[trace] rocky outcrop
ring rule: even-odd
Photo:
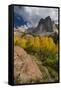
[[[45,19],[41,18],[39,22],[37,27],[33,30],[33,34],[34,33],[40,34],[48,32],[53,32],[53,26],[52,21],[50,17],[51,16],[46,17]]]
[[[19,46],[15,46],[14,49],[14,83],[16,84],[20,83],[19,84],[25,83],[29,83],[35,81],[41,80],[42,78],[42,74],[37,65],[32,59],[30,55],[26,53],[26,51],[20,47]]]
[[[31,32],[31,34],[43,36],[44,35],[51,35],[53,33],[57,33],[58,35],[58,25],[54,23],[56,22],[52,21],[53,20],[49,17],[51,16],[47,16],[45,19],[41,18],[38,23],[37,27],[35,27],[29,28],[25,30],[26,29],[19,28],[15,30],[17,34],[18,32],[20,37],[23,33],[24,31],[26,34],[30,34]]]
[[[27,31],[32,33],[35,34],[43,36],[44,35],[51,35],[53,33],[58,32],[58,30],[57,26],[53,20],[52,22],[52,18],[51,20],[50,16],[48,16],[44,19],[42,18],[40,19],[38,24],[37,27],[33,28],[29,28]],[[53,22],[54,22],[54,23],[53,24]],[[55,25],[55,26],[54,27],[54,25]]]

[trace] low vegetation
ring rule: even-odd
[[[23,49],[26,50],[27,53],[35,57],[36,58],[36,61],[35,61],[42,72],[43,75],[43,79],[40,81],[39,82],[55,82],[55,81],[58,81],[58,44],[54,42],[53,38],[48,36],[43,36],[43,37],[40,37],[40,36],[30,36],[30,37],[28,37],[24,35],[22,37],[19,37],[15,35],[14,37],[14,44],[23,48]],[[40,63],[37,63],[37,62],[40,62]],[[39,64],[42,63],[42,64]]]

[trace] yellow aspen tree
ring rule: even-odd
[[[40,41],[39,37],[35,37],[34,39],[34,43],[33,47],[34,51],[40,51]]]

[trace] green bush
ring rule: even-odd
[[[44,62],[43,63],[43,65],[52,67],[54,70],[58,71],[58,61],[56,55],[51,55],[47,57],[46,55]]]
[[[52,81],[58,81],[58,72],[51,68],[52,67],[47,66],[47,67],[52,79],[54,80]]]

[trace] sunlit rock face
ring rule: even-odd
[[[14,49],[14,80],[15,84],[22,83],[29,83],[33,80],[34,81],[43,79],[42,78],[42,74],[37,65],[35,62],[36,61],[33,61],[30,55],[26,53],[26,51],[22,48],[18,46],[15,46]]]

